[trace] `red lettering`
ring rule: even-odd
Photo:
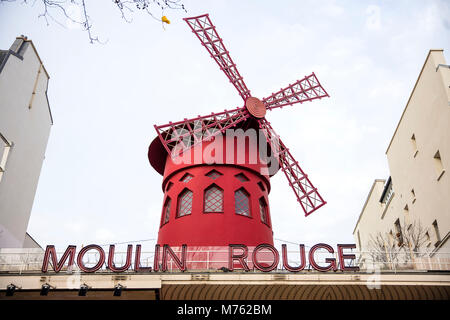
[[[338,244],[337,246],[339,258],[340,269],[343,271],[359,271],[359,267],[357,266],[345,266],[345,259],[351,259],[353,260],[357,258],[354,254],[350,254],[344,255],[343,250],[346,249],[352,249],[356,248],[356,244]]]
[[[162,267],[162,271],[166,271],[167,269],[167,264],[168,256],[170,255],[172,259],[175,263],[178,269],[180,269],[183,273],[186,269],[186,257],[187,245],[185,244],[182,245],[181,260],[178,257],[173,251],[170,247],[169,245],[165,244],[163,247]]]
[[[56,251],[54,245],[47,245],[41,270],[43,273],[47,272],[48,268],[49,259],[51,258],[51,264],[55,272],[59,272],[62,268],[66,260],[69,258],[68,266],[67,271],[71,271],[73,266],[76,250],[76,245],[69,245],[58,263],[57,258]]]
[[[103,265],[105,261],[105,252],[100,246],[92,244],[82,248],[78,254],[77,260],[77,264],[81,271],[89,273],[98,271]],[[83,262],[83,258],[87,251],[89,251],[90,250],[96,250],[100,255],[100,257],[98,263],[93,267],[89,268],[85,266]]]
[[[121,267],[116,267],[114,263],[114,259],[115,245],[110,245],[108,259],[108,267],[111,271],[116,272],[123,272],[129,269],[131,265],[132,252],[132,248],[133,246],[131,244],[127,246],[127,253],[126,260],[125,264]]]
[[[317,249],[321,248],[327,250],[329,253],[334,254],[334,250],[333,249],[330,245],[322,243],[321,243],[314,245],[309,252],[309,261],[311,265],[315,270],[323,272],[329,271],[331,270],[336,271],[337,269],[336,264],[336,260],[333,258],[326,258],[324,262],[328,263],[330,264],[326,267],[319,266],[316,262],[314,258],[314,254]]]
[[[245,271],[249,271],[250,270],[245,260],[247,258],[248,254],[248,249],[246,245],[240,244],[230,244],[229,247],[229,270],[233,271],[234,269],[234,260],[238,260],[241,266]],[[241,249],[243,252],[240,254],[235,254],[234,251],[236,249]]]
[[[135,257],[134,270],[136,272],[150,272],[152,271],[152,267],[141,267],[140,263],[141,251],[141,246],[139,243],[136,247]],[[155,251],[155,257],[156,255],[156,249]],[[159,247],[158,250],[159,252]]]
[[[272,245],[268,244],[260,244],[253,250],[252,257],[254,267],[259,270],[265,272],[269,272],[274,270],[277,266],[279,262],[279,254],[277,250]],[[273,261],[271,265],[267,266],[260,263],[257,258],[257,252],[266,249],[273,253]]]
[[[301,264],[297,267],[293,267],[289,265],[288,260],[287,252],[287,248],[286,244],[282,244],[282,251],[283,265],[285,269],[291,272],[297,272],[301,271],[305,268],[306,264],[305,246],[303,244],[299,245],[300,249],[300,256]]]

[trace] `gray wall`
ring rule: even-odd
[[[0,247],[7,248],[23,246],[40,173],[51,128],[52,120],[46,93],[49,78],[45,68],[41,67],[41,61],[31,41],[17,38],[10,50],[8,56],[0,66],[0,133],[12,144],[3,174],[0,181]],[[36,92],[31,109],[29,106],[37,78]],[[4,150],[0,149],[0,153]]]

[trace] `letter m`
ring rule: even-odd
[[[51,259],[51,264],[55,272],[59,272],[62,268],[67,259],[69,258],[68,266],[68,270],[71,270],[73,265],[76,251],[76,246],[72,245],[69,245],[58,263],[56,251],[54,245],[48,245],[45,252],[44,256],[43,263],[41,270],[44,274],[48,269],[49,260]]]

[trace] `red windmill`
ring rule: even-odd
[[[240,128],[244,129],[255,128],[264,132],[264,137],[296,196],[306,216],[323,206],[325,202],[285,145],[279,138],[265,117],[266,111],[290,105],[327,97],[327,93],[319,82],[314,73],[276,92],[261,100],[252,96],[223,43],[209,17],[205,15],[184,19],[209,53],[237,90],[244,101],[244,106],[231,110],[172,123],[155,127],[158,135],[150,146],[148,155],[151,164],[164,178],[163,183],[164,201],[158,240],[158,244],[180,245],[187,242],[193,246],[226,246],[230,243],[244,243],[250,246],[265,243],[273,244],[273,233],[271,227],[267,195],[270,190],[269,177],[275,173],[264,175],[261,170],[266,164],[259,162],[255,164],[246,163],[210,162],[205,159],[181,164],[175,161],[176,157],[196,148],[204,151],[211,141],[224,134],[227,129]],[[231,144],[236,148],[233,140],[225,139],[224,144]],[[243,151],[248,155],[249,149]]]

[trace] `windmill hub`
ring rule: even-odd
[[[246,108],[250,114],[256,118],[264,118],[264,117],[266,113],[266,108],[263,102],[259,99],[255,97],[250,97],[246,100],[245,104]]]

